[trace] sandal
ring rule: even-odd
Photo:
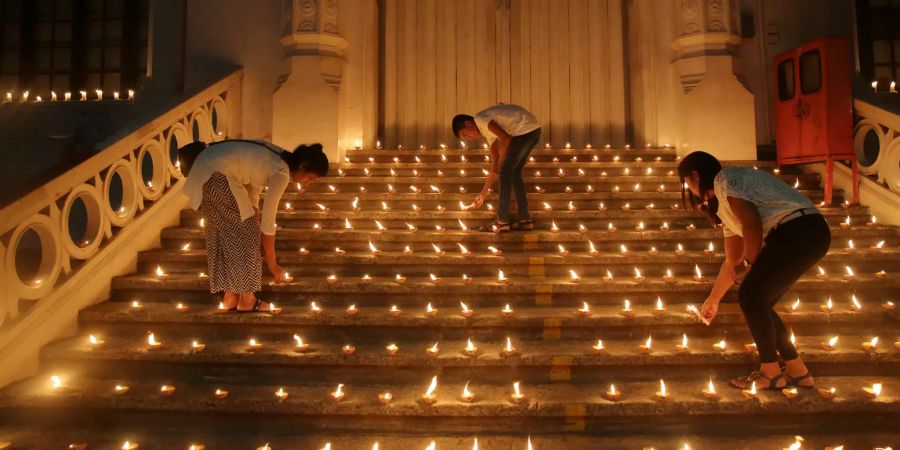
[[[520,220],[516,222],[512,223],[511,228],[512,230],[516,230],[529,231],[534,230],[535,224],[535,219],[523,219],[525,220]]]
[[[785,378],[783,374],[779,374],[772,378],[767,377],[759,371],[754,371],[749,374],[741,376],[731,380],[729,383],[730,386],[740,389],[749,389],[753,383],[758,380],[765,380],[768,382],[756,388],[764,390],[779,390],[783,389],[788,385],[778,386],[778,381]]]
[[[263,303],[262,299],[257,298],[253,308],[252,308],[248,310],[243,310],[235,308],[236,313],[251,313],[268,312],[267,310],[265,311],[261,311],[261,307]]]
[[[810,389],[815,387],[814,383],[809,385],[800,384],[803,380],[807,380],[812,378],[811,374],[808,372],[801,376],[795,378],[789,375],[785,374],[785,377],[789,385],[790,384],[801,388]]]
[[[478,228],[479,231],[484,232],[490,232],[498,234],[505,233],[511,231],[511,222],[504,223],[496,221],[488,226],[482,226]]]

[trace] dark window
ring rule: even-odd
[[[141,74],[146,72],[146,61],[148,34],[149,0],[0,0],[0,92],[28,90],[47,99],[51,90],[60,95],[67,91],[73,92],[73,98],[77,98],[77,91],[101,89],[107,92],[117,91],[124,92],[137,87]]]
[[[871,80],[900,81],[900,0],[856,0],[857,31],[860,68],[862,75]]]
[[[794,66],[792,58],[787,60],[783,61],[778,65],[778,92],[779,100],[784,101],[792,99],[795,93],[795,85]]]
[[[799,61],[800,69],[801,92],[804,94],[811,94],[819,91],[821,87],[821,55],[819,50],[812,50],[802,54]]]

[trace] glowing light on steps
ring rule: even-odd
[[[656,393],[656,397],[661,400],[665,400],[669,398],[669,394],[667,391],[666,385],[663,379],[660,379],[660,390]]]
[[[864,393],[871,399],[876,400],[881,396],[882,392],[882,383],[874,383],[870,386],[864,387],[862,388]]]
[[[880,337],[876,336],[867,341],[862,343],[862,347],[866,350],[871,352],[875,352],[877,349],[879,338]]]
[[[603,343],[602,339],[598,339],[596,344],[592,346],[592,348],[595,352],[596,353],[602,353],[605,349],[604,343]]]
[[[863,306],[855,295],[856,294],[852,294],[851,297],[851,302],[850,309],[855,312],[859,312],[862,310]]]
[[[689,350],[688,337],[684,333],[680,344],[676,344],[676,350],[679,352],[688,352]]]
[[[426,348],[426,353],[430,356],[436,356],[439,352],[438,342],[436,342],[430,347]]]
[[[517,381],[513,383],[513,392],[511,395],[511,399],[513,403],[520,403],[525,399],[525,395],[521,392],[520,387],[520,383],[521,382]],[[528,442],[530,443],[530,437]]]
[[[335,401],[340,401],[344,399],[345,395],[344,390],[343,392],[344,384],[338,384],[336,389],[334,392],[330,393],[331,398]]]
[[[703,391],[704,396],[710,399],[713,399],[718,398],[718,394],[716,390],[713,382],[711,378],[710,378],[706,388]]]
[[[578,315],[582,316],[586,316],[590,313],[591,309],[589,304],[585,301],[583,301],[581,306],[577,311]]]
[[[825,304],[821,305],[820,304],[820,309],[824,312],[828,313],[832,312],[833,308],[833,301],[831,297],[829,297]]]
[[[92,349],[101,347],[106,342],[100,339],[99,339],[92,334],[90,334],[88,339],[88,343],[90,348]]]
[[[161,347],[162,343],[156,339],[155,334],[151,331],[148,335],[147,340],[148,348],[151,349],[157,349]]]
[[[462,315],[467,318],[471,317],[474,313],[474,310],[469,308],[467,304],[461,301],[460,300],[461,315]]]
[[[475,395],[474,397],[474,393],[469,390],[469,382],[467,381],[461,394],[461,399],[465,402],[470,402],[474,401]]]
[[[835,349],[837,343],[839,338],[836,335],[832,337],[826,342],[822,342],[821,345],[823,349],[827,350],[831,350]]]
[[[430,404],[436,402],[436,395],[435,391],[438,384],[437,380],[437,376],[434,376],[431,381],[428,388],[422,398],[425,402]]]
[[[713,344],[713,348],[717,351],[722,352],[726,351],[727,347],[727,343],[725,339],[723,339]]]
[[[474,356],[477,354],[478,350],[477,346],[471,341],[471,338],[467,338],[466,345],[464,349],[464,353],[468,356]]]
[[[639,347],[642,353],[650,353],[652,350],[652,336],[648,336],[648,337],[644,343],[639,345]]]

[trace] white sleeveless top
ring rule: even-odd
[[[814,208],[812,202],[798,191],[767,171],[744,167],[724,167],[717,175],[714,180],[714,191],[719,203],[717,215],[722,220],[724,236],[743,235],[741,224],[732,211],[726,197],[733,197],[740,198],[749,202],[756,206],[762,222],[763,238],[778,224],[781,219],[799,209]]]

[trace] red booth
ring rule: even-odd
[[[819,38],[775,57],[775,94],[777,160],[778,166],[818,162],[826,162],[825,191],[825,204],[830,205],[832,201],[833,170],[834,161],[851,161],[853,177],[853,204],[858,203],[858,165],[853,148],[852,131],[852,71],[849,41],[844,38]]]

